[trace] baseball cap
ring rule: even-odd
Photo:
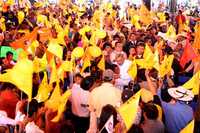
[[[104,71],[103,74],[103,79],[106,81],[111,81],[114,77],[114,72],[110,69],[108,69]]]

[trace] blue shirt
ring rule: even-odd
[[[179,133],[181,129],[183,129],[193,118],[193,111],[191,107],[184,103],[179,102],[179,101],[174,104],[168,103],[161,100],[162,107],[165,115],[165,124],[166,128],[169,133]]]

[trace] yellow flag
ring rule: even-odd
[[[97,66],[99,66],[97,67],[103,71],[105,71],[105,59],[103,55],[102,56],[102,57]]]
[[[35,98],[39,103],[42,102],[46,101],[49,97],[50,91],[51,93],[51,88],[49,84],[48,83],[47,76],[46,72],[44,72],[44,76],[42,81],[39,87],[37,96]]]
[[[39,58],[38,57],[39,63],[39,71],[42,71],[46,69],[48,64],[46,54],[46,52],[41,59]]]
[[[137,67],[135,59],[134,59],[131,65],[128,70],[128,73],[130,77],[134,80],[137,75]]]
[[[120,107],[119,106],[118,111],[124,122],[126,126],[127,131],[132,125],[135,120],[137,114],[139,103],[141,92],[140,90],[139,92],[138,92],[125,103]]]
[[[39,42],[36,40],[34,40],[31,44],[31,46],[30,44],[27,50],[27,51],[33,55],[35,54],[36,49],[39,45]]]
[[[173,62],[174,56],[175,55],[169,55],[169,57],[165,56],[163,61],[161,65],[160,64],[159,73],[160,77],[163,77],[167,74],[171,72],[171,67]]]
[[[28,95],[28,98],[30,102],[32,98],[32,79],[33,69],[33,65],[32,61],[31,61],[27,59],[21,59],[23,60],[19,60],[15,66],[11,69],[7,70],[7,72],[3,74],[0,74],[0,81],[3,82],[7,82],[11,83],[15,85],[22,91]]]
[[[140,66],[140,68],[152,69],[152,68],[154,65],[154,60],[153,62],[154,56],[154,55],[149,46],[147,45],[146,44],[143,56],[143,59],[136,59],[136,63]]]
[[[60,103],[58,104],[60,104],[58,108],[57,116],[56,116],[50,121],[54,122],[58,122],[61,117],[63,112],[64,112],[66,104],[68,100],[71,95],[71,90],[69,90],[65,92],[60,98]]]
[[[51,69],[50,83],[51,84],[54,82],[58,81],[59,78],[58,78],[56,66],[54,58],[52,58],[50,62],[50,66],[52,70]]]
[[[53,111],[57,111],[60,103],[59,104],[61,95],[59,84],[59,82],[57,82],[56,87],[55,87],[53,92],[49,100],[47,102],[46,100],[45,106],[53,110]]]
[[[81,70],[81,74],[83,74],[85,69],[90,66],[91,66],[91,63],[89,58],[87,57],[85,57],[84,61],[83,59],[84,63],[83,61],[83,66]]]
[[[137,30],[141,29],[141,27],[139,23],[140,16],[138,15],[134,15],[131,20],[131,22],[135,27]]]
[[[72,72],[73,65],[71,61],[66,61],[62,63],[61,67],[64,71],[68,72]]]
[[[13,0],[7,0],[7,2],[6,3],[10,6],[14,5],[15,1]]]
[[[47,50],[61,59],[62,59],[63,53],[63,47],[59,45],[56,41],[57,40],[51,40],[50,42]]]
[[[3,30],[1,31],[6,31],[5,19],[2,17],[0,20],[1,24],[0,22],[0,28]]]
[[[157,13],[157,15],[159,19],[160,22],[165,22],[166,20],[166,18],[165,13],[161,12]]]
[[[194,120],[192,120],[185,128],[180,131],[180,133],[193,133],[194,129]]]
[[[39,71],[40,65],[39,60],[36,56],[33,61],[33,71],[36,73],[41,72]]]
[[[174,40],[176,39],[176,30],[174,26],[172,25],[170,25],[166,33],[166,35],[167,39]]]
[[[139,10],[140,21],[141,21],[146,25],[148,25],[152,23],[153,21],[153,19],[150,12],[146,7],[144,4],[142,4]]]
[[[65,61],[65,63],[64,61],[58,69],[57,68],[57,73],[58,79],[62,79],[60,80],[64,81],[64,72],[72,72],[73,67],[73,63],[70,61]]]
[[[19,24],[21,24],[23,22],[25,15],[23,11],[19,11],[17,15]]]
[[[200,78],[200,71],[198,72],[188,81],[182,86],[187,89],[192,89],[192,91],[194,95],[198,95],[199,93]]]
[[[200,49],[200,40],[199,42],[200,36],[200,24],[197,24],[195,27],[195,37],[193,45],[194,48],[199,49]]]
[[[60,31],[57,36],[57,43],[64,45],[65,45],[65,39],[64,41],[65,34],[64,30],[62,31]]]

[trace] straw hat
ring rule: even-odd
[[[183,101],[192,101],[194,97],[194,93],[193,95],[192,91],[186,89],[180,86],[181,87],[173,88],[168,89],[168,91],[169,95],[178,100]]]

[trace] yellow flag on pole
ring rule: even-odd
[[[57,87],[55,87],[53,92],[49,100],[47,102],[46,100],[45,106],[53,110],[53,111],[57,111],[59,106],[59,103],[61,95],[60,88],[58,80],[56,86]]]
[[[128,70],[128,73],[130,77],[134,80],[137,75],[137,67],[135,59],[134,59],[131,65]]]
[[[143,59],[136,59],[136,62],[140,67],[141,68],[151,69],[154,65],[154,60],[153,62],[154,56],[154,55],[149,46],[147,45],[146,44],[143,56]]]
[[[160,64],[159,73],[160,77],[163,77],[170,72],[171,72],[171,67],[173,62],[174,56],[175,55],[169,55],[169,57],[165,56],[163,61],[161,65]]]
[[[142,4],[139,10],[140,22],[141,20],[143,24],[144,23],[146,25],[150,25],[153,21],[153,19],[150,12],[144,4]]]
[[[192,89],[192,91],[194,95],[198,95],[199,93],[200,78],[200,71],[198,71],[192,78],[183,85],[184,88],[188,89]]]
[[[29,101],[31,101],[32,97],[32,81],[33,69],[33,65],[32,61],[31,61],[27,59],[21,59],[23,60],[19,60],[15,66],[11,69],[7,70],[7,72],[3,74],[0,74],[0,81],[3,82],[7,82],[11,83],[15,85],[22,91],[27,94]]]
[[[141,91],[138,92],[125,103],[120,107],[119,106],[118,111],[124,122],[126,126],[127,131],[130,127],[131,127],[135,120],[137,114],[139,103],[140,98],[141,94]]]
[[[58,122],[59,121],[61,117],[63,112],[64,112],[66,104],[68,100],[71,95],[71,90],[66,91],[60,98],[60,99],[59,103],[60,101],[58,109],[57,116],[56,116],[50,121],[54,122]]]
[[[63,53],[63,47],[59,45],[56,41],[57,40],[50,40],[50,42],[47,50],[61,59],[62,59]]]
[[[54,82],[58,81],[59,78],[58,78],[56,66],[54,58],[52,58],[50,62],[51,72],[50,80],[50,84],[52,84]]]
[[[46,101],[49,97],[49,95],[52,89],[51,88],[49,84],[48,83],[47,76],[46,72],[44,72],[44,76],[42,81],[39,87],[38,93],[36,97],[35,98],[39,103],[42,102]]]
[[[102,56],[102,57],[97,66],[99,66],[97,67],[103,71],[105,71],[105,59],[103,55]]]
[[[90,66],[91,66],[91,63],[89,57],[85,57],[83,61],[84,61],[83,64],[83,66],[81,70],[81,74],[83,74],[85,69]]]
[[[23,22],[25,15],[23,11],[19,11],[17,15],[19,24],[21,24]]]
[[[192,120],[185,128],[180,131],[180,133],[193,133],[194,131],[194,120]]]

